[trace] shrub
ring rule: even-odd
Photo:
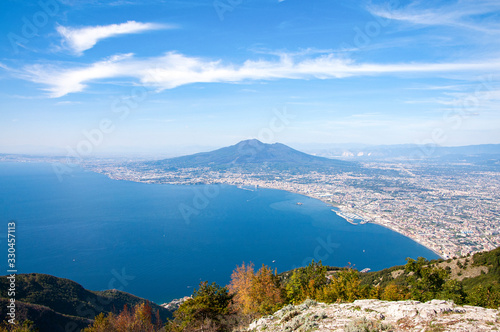
[[[354,320],[345,326],[345,332],[368,332],[389,331],[393,331],[392,325],[384,324],[380,321],[376,321],[368,320],[364,318]]]

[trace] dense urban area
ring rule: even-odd
[[[265,170],[261,172],[233,169],[217,170],[207,167],[185,168],[168,171],[161,167],[136,167],[134,163],[119,162],[104,160],[81,161],[78,165],[96,172],[104,174],[114,179],[150,183],[187,184],[224,184],[284,190],[319,199],[336,207],[337,213],[353,224],[375,223],[389,228],[413,239],[445,258],[494,249],[500,245],[500,234],[498,224],[500,213],[500,173],[491,169],[467,163],[395,162],[383,161],[362,163],[358,171],[328,173],[324,172],[307,172],[303,173]],[[65,176],[70,173],[73,166],[55,163],[54,169],[58,176]],[[2,156],[0,160],[25,160],[21,157]]]
[[[500,173],[478,169],[471,165],[437,165],[404,163],[373,162],[362,165],[373,172],[352,172],[332,174],[313,172],[302,174],[292,174],[282,171],[271,174],[267,171],[260,173],[253,173],[229,171],[214,171],[207,168],[197,168],[183,169],[169,172],[161,169],[139,170],[123,166],[106,166],[92,167],[95,171],[103,173],[115,179],[154,183],[185,184],[213,184],[217,183],[241,186],[249,186],[284,190],[312,197],[331,204],[339,209],[342,216],[352,223],[373,222],[392,229],[413,239],[446,258],[492,249],[500,246],[500,236],[498,222],[500,215]]]

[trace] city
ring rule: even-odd
[[[425,163],[393,162],[371,162],[363,164],[364,168],[375,172],[353,172],[333,174],[314,172],[303,174],[292,174],[284,172],[274,172],[250,173],[242,171],[215,171],[208,168],[189,168],[170,171],[159,169],[139,169],[135,167],[114,164],[86,165],[94,171],[105,174],[114,179],[151,183],[186,184],[224,184],[240,186],[254,186],[289,191],[318,199],[337,207],[343,213],[351,213],[361,217],[364,221],[382,225],[411,238],[434,251],[444,258],[448,258],[493,249],[500,246],[500,234],[498,226],[500,193],[500,173],[470,165],[437,165]]]

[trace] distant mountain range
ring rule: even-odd
[[[500,144],[490,144],[450,147],[446,147],[434,145],[418,145],[414,144],[370,146],[368,145],[318,145],[314,146],[299,144],[297,146],[301,149],[315,155],[331,158],[339,158],[343,160],[370,160],[399,159],[413,160],[418,159],[429,159],[458,160],[462,159],[469,160],[500,159]]]
[[[216,169],[222,169],[237,168],[251,170],[264,168],[269,169],[281,170],[285,169],[292,170],[335,168],[340,170],[345,168],[356,167],[355,163],[322,157],[315,156],[298,151],[280,143],[269,144],[263,143],[256,139],[242,141],[234,145],[208,152],[199,153],[191,155],[172,158],[146,163],[147,165],[169,169],[187,168],[208,167]]]

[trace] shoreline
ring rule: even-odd
[[[411,240],[433,252],[435,254],[442,259],[448,259],[443,256],[435,249],[426,244],[423,243],[417,239],[402,233],[401,231],[395,228],[385,224],[383,224],[374,220],[370,220],[365,223],[372,223],[390,230],[399,234]],[[331,206],[332,207],[337,208],[340,212],[344,212],[339,206],[335,206],[332,202],[327,202],[319,198],[309,195],[291,191],[282,189],[277,190],[282,190],[291,193],[300,195],[314,199],[322,202]],[[352,225],[358,226],[361,224],[357,224],[350,222],[345,218],[341,216],[335,211],[332,209],[335,214],[340,217]],[[268,189],[275,189],[273,188],[265,188]]]
[[[190,185],[225,185],[237,187],[243,190],[249,190],[246,188],[239,187],[247,185],[255,186],[255,184],[242,183],[241,184],[224,182],[223,178],[221,182],[188,183],[170,183],[148,182],[132,179],[124,179],[113,176],[113,174],[104,172],[100,172],[93,168],[86,165],[77,165],[81,168],[94,173],[103,175],[110,179],[118,181],[128,181],[137,183],[152,184]],[[445,259],[449,258],[442,255],[435,249],[431,245],[424,243],[413,237],[405,234],[400,230],[395,227],[391,227],[390,225],[384,224],[374,219],[371,219],[365,223],[372,223],[384,227],[401,235],[421,245],[436,254],[440,258]],[[339,210],[342,213],[353,213],[359,216],[361,215],[354,210],[354,212],[342,210],[339,206],[336,206],[331,202],[326,201],[318,197],[313,196],[313,195],[292,190],[258,184],[258,188],[271,189],[284,191],[290,193],[299,195],[317,200]],[[349,221],[344,217],[338,216],[353,225],[359,226],[360,225]],[[39,161],[37,162],[51,164],[54,162],[44,161]],[[18,161],[2,160],[5,162],[20,162]],[[34,160],[23,161],[31,164]],[[335,210],[334,213],[338,214]]]
[[[188,185],[192,186],[197,185],[226,185],[235,187],[239,189],[245,190],[249,190],[249,189],[241,187],[246,185],[253,186],[255,185],[251,184],[239,184],[223,182],[187,183],[166,183],[148,182],[138,181],[123,179],[118,179],[114,178],[109,174],[97,172],[95,170],[89,169],[93,172],[104,175],[111,179],[116,180],[122,180],[139,183],[152,184]],[[423,243],[417,239],[407,235],[402,233],[402,231],[388,225],[372,220],[366,221],[365,219],[366,223],[370,223],[378,225],[397,233],[403,236],[424,247],[432,252],[442,259],[447,259],[447,257],[442,256],[437,250],[428,245]],[[342,210],[339,206],[335,206],[332,202],[328,202],[312,195],[298,192],[296,191],[278,188],[274,188],[260,184],[256,188],[278,190],[310,198],[319,201],[328,205],[333,208],[337,208],[341,212],[347,212]],[[345,217],[339,216],[347,222],[355,226],[359,226],[360,224],[349,222]],[[337,215],[339,214],[335,211],[331,210]],[[357,214],[359,217],[359,213],[354,213]]]

